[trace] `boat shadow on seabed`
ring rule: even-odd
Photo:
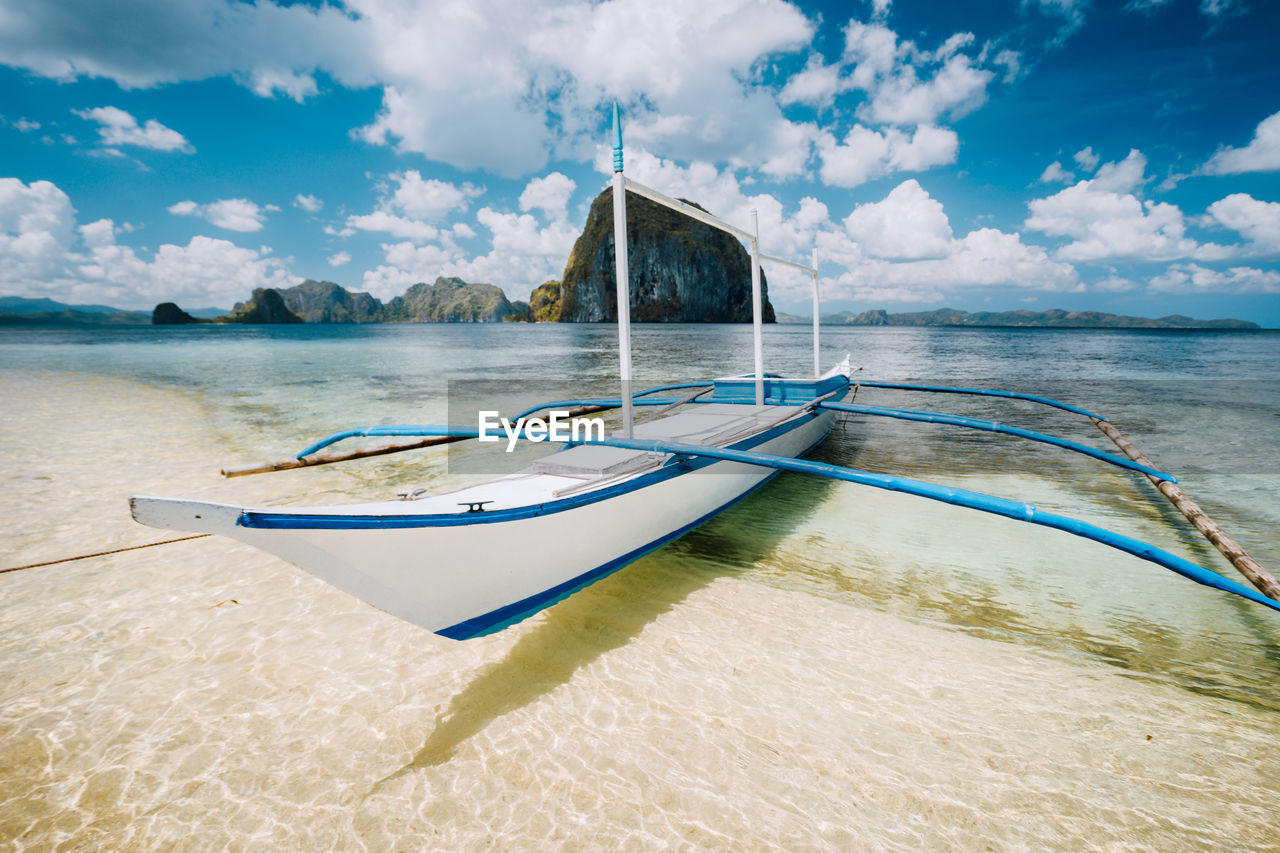
[[[544,612],[501,660],[487,666],[437,715],[437,725],[411,762],[375,784],[372,793],[412,772],[448,762],[459,745],[502,716],[531,703],[571,680],[576,671],[609,651],[625,646],[652,622],[719,578],[738,575],[771,555],[779,544],[821,504],[834,482],[785,473],[761,487],[759,492],[701,527],[636,562],[578,592]]]

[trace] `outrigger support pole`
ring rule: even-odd
[[[1261,592],[1273,599],[1280,600],[1280,582],[1252,557],[1210,517],[1174,483],[1154,477],[1149,473],[1143,472],[1156,487],[1236,569]],[[1149,459],[1111,423],[1097,418],[1091,418],[1101,431],[1105,434],[1133,461],[1148,468],[1153,467]]]
[[[752,209],[751,214],[753,236],[751,240],[751,258],[752,268],[751,272],[753,323],[753,339],[755,382],[755,404],[759,406],[764,404],[764,379],[762,337],[762,293],[760,259],[758,213],[756,209]]]

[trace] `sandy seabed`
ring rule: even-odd
[[[464,850],[477,849],[1204,850],[1280,848],[1279,716],[1268,709],[1131,676],[1114,666],[862,608],[707,564],[706,550],[677,542],[513,629],[476,641],[454,643],[388,616],[272,557],[228,541],[209,538],[0,576],[0,848],[16,850]],[[69,375],[1,375],[5,567],[167,538],[128,519],[128,493],[277,498],[298,486],[303,471],[226,485],[212,475],[233,450],[210,438],[200,399],[122,380]],[[774,545],[766,559],[782,564],[809,559],[803,527]],[[345,473],[317,469],[305,487],[317,495],[341,492]]]

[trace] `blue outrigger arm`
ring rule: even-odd
[[[851,403],[824,401],[816,405],[821,408],[864,415],[954,426],[1009,435],[1055,446],[1085,455],[1118,467],[1139,472],[1159,480],[1177,483],[1177,478],[1170,474],[1120,456],[1060,437],[986,420],[935,412],[860,405]],[[593,406],[616,408],[621,405],[620,399],[597,399],[585,398],[541,404],[520,413],[513,422],[539,411],[554,408]],[[634,395],[634,405],[664,405],[678,401],[668,398],[641,399],[642,395],[671,390],[705,387],[707,382],[662,386]],[[297,458],[303,458],[345,437],[387,435],[387,433],[369,432],[379,428],[366,428],[366,431],[356,430],[336,434],[300,452]],[[1069,405],[1043,398],[1035,398],[1036,401],[1063,407]],[[706,401],[698,400],[693,403],[714,402],[714,398]],[[1018,395],[1026,399],[1030,395]]]
[[[855,386],[902,390],[987,396],[1030,401],[1104,421],[1109,419],[1088,410],[1045,397],[1001,390],[958,388],[958,387],[921,385],[864,380],[853,380]]]
[[[985,420],[942,413],[860,405],[836,402],[821,402],[818,407],[833,410],[913,421],[959,426],[972,429],[1011,435],[1056,446],[1089,456],[1116,466],[1141,472],[1157,479],[1177,483],[1176,477],[1130,460],[1086,445],[1055,436]],[[1039,398],[1042,402],[1048,398]]]
[[[558,442],[566,444],[592,444],[688,457],[709,458],[813,475],[908,494],[1059,530],[1100,543],[1156,564],[1203,585],[1218,589],[1280,611],[1280,602],[1157,547],[1077,519],[1041,511],[1033,505],[957,488],[944,486],[893,475],[875,473],[814,461],[733,449],[657,440],[609,436],[576,442]],[[479,437],[478,428],[450,426],[388,426],[346,431],[330,438],[334,441],[349,435],[468,437]],[[316,446],[324,446],[333,442],[327,439]]]

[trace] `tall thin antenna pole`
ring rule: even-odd
[[[752,271],[753,329],[754,348],[755,398],[756,405],[764,405],[764,381],[762,339],[762,303],[758,213],[756,209],[751,210],[753,238],[751,242]]]
[[[818,252],[815,246],[812,253],[813,282],[812,295],[813,325],[813,341],[814,375],[815,379],[821,376],[819,337],[820,336],[819,301],[818,261]]]
[[[613,153],[614,163],[613,186],[613,214],[614,220],[617,314],[621,392],[623,419],[623,435],[629,438],[633,436],[632,373],[630,340],[629,289],[625,189],[623,170],[623,146],[619,110],[615,101],[613,112]]]

